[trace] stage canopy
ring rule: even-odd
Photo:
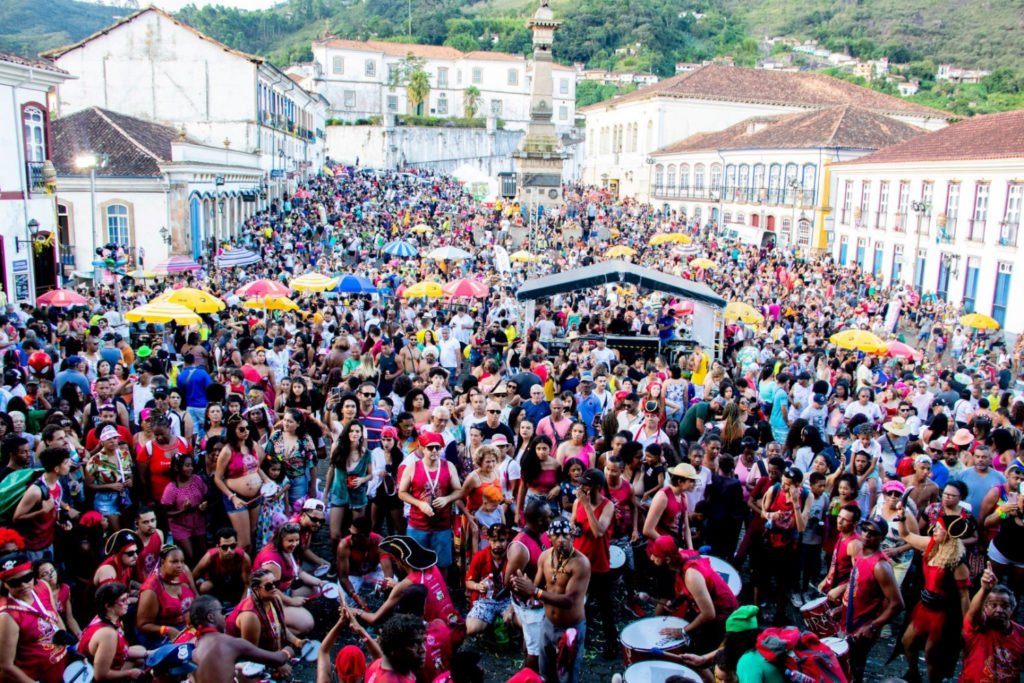
[[[727,301],[716,294],[705,284],[691,281],[652,269],[646,268],[620,260],[610,260],[569,271],[529,280],[520,288],[516,295],[519,301],[532,300],[561,293],[586,289],[610,283],[621,282],[653,290],[674,294],[682,298],[705,304],[715,309],[724,309]]]

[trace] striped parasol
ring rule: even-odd
[[[185,256],[173,256],[159,263],[153,268],[153,272],[159,275],[165,275],[177,273],[197,271],[201,269],[200,265],[191,259]]]
[[[191,324],[198,324],[202,322],[200,316],[184,306],[177,304],[154,301],[135,308],[125,314],[125,318],[130,322],[164,323],[173,322],[184,325]]]
[[[235,248],[226,250],[221,254],[216,257],[216,265],[220,268],[242,267],[258,263],[262,260],[259,254],[251,250],[244,248]]]
[[[44,306],[65,307],[82,306],[89,304],[87,299],[81,295],[73,291],[64,289],[55,289],[38,297],[36,301],[37,305]]]
[[[408,258],[416,256],[419,253],[415,246],[407,242],[400,240],[396,240],[383,245],[382,252],[388,255],[403,258]]]

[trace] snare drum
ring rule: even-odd
[[[664,661],[644,661],[629,666],[625,672],[623,679],[624,683],[662,683],[672,676],[682,676],[687,682],[701,683],[701,677],[691,669],[682,665]]]
[[[738,596],[742,588],[742,582],[740,573],[731,565],[727,562],[717,557],[707,555],[703,555],[710,563],[713,570],[717,572],[726,583],[734,595]]]
[[[620,570],[625,565],[626,559],[625,553],[622,549],[615,545],[610,545],[609,548],[610,566],[610,570],[614,572]]]
[[[68,664],[63,673],[63,679],[64,683],[92,683],[94,679],[94,671],[93,667],[88,661],[82,660],[76,660]]]
[[[308,640],[303,646],[300,653],[298,653],[298,657],[304,661],[309,662],[316,661],[321,644],[320,640]]]
[[[823,638],[833,636],[841,631],[841,624],[838,617],[843,607],[830,605],[827,597],[821,597],[807,603],[801,607],[800,611],[808,630]]]
[[[635,621],[624,628],[620,635],[624,663],[628,667],[637,662],[655,659],[651,652],[652,648],[659,648],[664,651],[679,654],[683,652],[683,640],[668,638],[660,633],[661,629],[668,627],[682,629],[689,623],[685,620],[680,618],[667,616],[647,618]]]
[[[829,647],[835,654],[845,676],[850,680],[849,652],[850,648],[848,643],[845,639],[838,637],[826,637],[821,639],[821,642]]]

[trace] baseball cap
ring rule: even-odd
[[[665,559],[672,559],[679,554],[679,548],[675,540],[672,536],[666,534],[658,537],[653,544],[651,544],[649,553],[652,558]]]
[[[603,474],[600,470],[592,468],[585,471],[582,475],[580,481],[580,486],[598,486],[603,488],[606,482]]]
[[[115,439],[119,438],[119,433],[115,426],[110,425],[106,425],[102,430],[100,434],[100,440],[104,441],[108,439]]]
[[[836,432],[835,436],[843,438],[850,438],[851,435],[849,429],[845,427],[840,427]]]
[[[901,482],[897,480],[888,480],[883,486],[882,490],[885,492],[896,491],[902,494],[906,492],[906,486]]]
[[[325,511],[325,505],[323,501],[315,498],[308,498],[303,502],[301,510],[306,511]]]
[[[820,394],[815,394],[812,401],[816,404],[824,405],[827,401],[827,397],[823,394],[819,393]]]
[[[889,526],[888,521],[879,515],[874,515],[861,521],[858,526],[861,530],[872,529],[884,537],[888,534]]]
[[[580,381],[583,382],[593,382],[593,376],[590,371],[586,371],[582,373]]]

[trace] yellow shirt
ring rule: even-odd
[[[708,373],[710,360],[706,352],[701,351],[701,358],[698,364],[698,368],[693,372],[691,381],[698,386],[702,386]]]

